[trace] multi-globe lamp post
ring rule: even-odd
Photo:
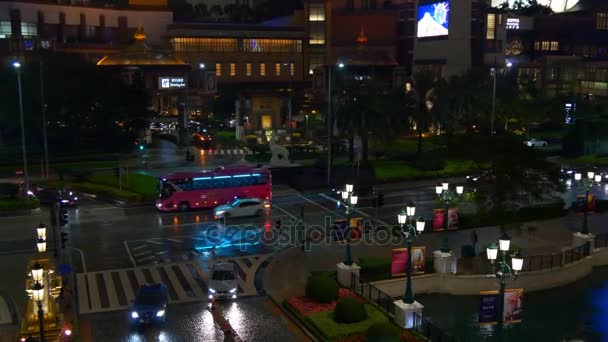
[[[405,304],[414,304],[414,297],[412,287],[411,272],[412,274],[412,243],[414,239],[424,232],[425,222],[421,217],[416,220],[414,217],[415,215],[415,205],[411,202],[409,202],[405,210],[401,210],[398,214],[398,222],[401,228],[402,232],[406,236],[407,250],[406,279],[406,285],[403,300]]]
[[[511,238],[504,232],[499,239],[498,245],[495,243],[490,244],[486,249],[487,257],[490,263],[491,268],[496,278],[498,278],[500,282],[500,286],[497,307],[497,326],[500,331],[503,325],[504,297],[505,299],[506,282],[508,278],[516,280],[519,272],[523,269],[523,258],[517,253],[511,255],[511,265],[507,261],[507,253],[510,249]],[[501,251],[501,257],[498,261],[498,252]]]
[[[46,251],[46,227],[44,224],[40,223],[36,228],[37,235],[36,246],[38,252],[41,253],[45,253]]]
[[[346,184],[344,191],[341,192],[341,197],[343,201],[345,208],[347,217],[346,228],[346,253],[344,263],[344,265],[349,266],[353,266],[352,254],[350,240],[350,222],[352,213],[355,209],[358,202],[358,196],[354,194],[354,186],[351,184]]]
[[[44,277],[44,269],[42,265],[37,262],[33,266],[31,272],[33,283],[31,290],[32,294],[32,298],[37,305],[38,309],[37,313],[38,315],[40,335],[40,341],[44,341],[44,313],[43,309],[44,295],[44,286],[42,282]]]
[[[581,184],[585,191],[585,195],[583,211],[583,221],[581,229],[580,234],[589,235],[588,224],[588,217],[589,195],[590,191],[596,183],[599,184],[602,179],[602,174],[596,174],[591,171],[587,173],[587,177],[583,178],[582,174],[578,172],[574,175],[575,180],[577,184]]]
[[[326,116],[327,124],[327,135],[328,133],[327,144],[328,159],[327,164],[327,184],[331,186],[331,147],[332,125],[331,117],[332,105],[332,96],[331,94],[333,66],[329,65],[327,69],[328,69],[328,108],[328,112]],[[343,69],[346,65],[342,62],[338,62],[335,66],[339,69]]]
[[[444,205],[444,227],[447,231],[449,227],[449,209],[451,205],[455,203],[458,198],[461,197],[464,191],[464,186],[456,186],[455,192],[449,189],[449,183],[445,182],[439,185],[434,188],[439,199]],[[441,252],[445,253],[449,253],[449,248],[445,242],[446,241],[444,238],[444,243],[441,248]]]

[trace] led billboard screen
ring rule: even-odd
[[[424,4],[419,5],[418,9],[417,24],[417,37],[419,38],[443,36],[447,36],[449,29],[449,21],[450,1],[441,1],[437,2]]]

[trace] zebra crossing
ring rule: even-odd
[[[200,155],[203,156],[207,156],[228,155],[233,155],[237,156],[241,155],[250,155],[254,153],[251,150],[246,148],[247,149],[201,149],[200,151]]]
[[[184,303],[205,300],[208,291],[207,284],[207,274],[196,262],[182,262],[169,264],[153,265],[142,267],[82,273],[76,275],[79,309],[80,314],[88,314],[121,310],[127,309],[131,304],[140,285],[147,283],[163,283],[167,286],[169,294],[169,303]]]

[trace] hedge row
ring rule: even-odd
[[[28,210],[35,209],[40,207],[40,203],[38,199],[4,199],[0,201],[0,211],[9,211]]]

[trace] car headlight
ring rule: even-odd
[[[219,216],[225,213],[225,211],[223,210],[219,210],[221,211],[218,211],[214,214],[217,216]]]
[[[232,294],[236,293],[237,289],[238,288],[233,288],[235,289],[231,289],[229,292]]]
[[[61,203],[67,203],[70,201],[68,200],[65,199],[61,200]]]
[[[76,201],[78,200],[78,197],[74,197],[73,200]]]
[[[160,310],[156,313],[156,317],[161,317],[165,315],[165,310]]]
[[[213,288],[209,288],[209,292],[212,293],[216,293],[216,292]]]
[[[73,194],[73,192],[69,192],[69,195],[72,196]]]
[[[134,311],[134,312],[131,313],[131,317],[134,319],[140,318],[139,317],[138,313]]]

